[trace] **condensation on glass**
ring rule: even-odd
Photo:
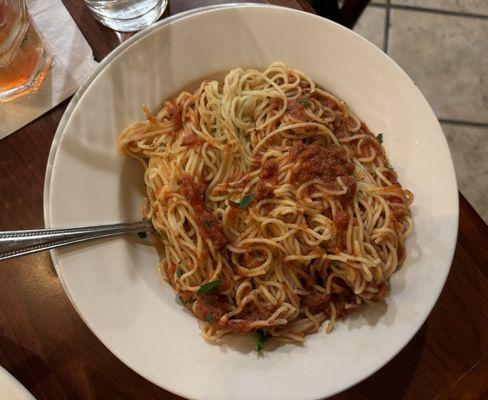
[[[52,60],[48,50],[36,28],[30,19],[25,0],[0,0],[0,102],[5,102],[38,89],[46,73],[51,65]]]

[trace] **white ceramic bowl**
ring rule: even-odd
[[[0,399],[17,400],[35,400],[31,393],[13,376],[6,370],[0,366]]]
[[[117,238],[53,252],[53,259],[60,278],[74,306],[95,335],[122,361],[149,380],[172,392],[194,399],[301,399],[319,399],[341,391],[370,375],[395,356],[412,337],[427,317],[440,293],[448,273],[455,245],[458,219],[458,199],[454,170],[446,142],[438,122],[429,105],[411,80],[392,60],[373,45],[348,29],[314,15],[283,8],[261,5],[212,7],[182,14],[165,20],[131,38],[107,57],[73,98],[59,126],[50,156],[45,185],[45,226],[83,225],[138,220],[143,191],[141,167],[117,154],[116,141],[119,131],[131,122],[142,118],[141,107],[143,102],[156,111],[163,100],[194,83],[239,66],[262,68],[278,60],[307,72],[314,80],[346,101],[358,116],[374,131],[383,133],[385,146],[402,184],[413,191],[415,200],[412,208],[415,228],[407,243],[407,259],[403,267],[392,279],[392,294],[385,307],[374,307],[338,323],[329,336],[322,331],[307,338],[303,346],[285,345],[258,357],[247,339],[232,339],[222,347],[206,343],[200,334],[197,321],[177,303],[172,289],[160,279],[156,267],[158,258],[153,246],[136,238]]]

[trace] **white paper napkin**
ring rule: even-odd
[[[92,50],[68,12],[60,0],[27,0],[30,15],[48,46],[53,59],[53,64],[39,89],[31,94],[18,98],[7,103],[0,103],[0,139],[4,138],[32,121],[57,105],[74,93],[97,64],[94,60]]]

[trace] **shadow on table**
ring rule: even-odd
[[[331,400],[368,399],[400,399],[405,398],[405,393],[408,389],[413,378],[419,362],[421,358],[425,339],[425,333],[427,329],[428,322],[426,322],[414,337],[401,352],[382,368],[371,376],[360,383],[340,394],[332,397]]]

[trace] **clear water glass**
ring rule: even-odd
[[[92,12],[96,19],[106,26],[114,30],[125,32],[129,32],[141,30],[155,22],[162,15],[166,8],[168,0],[85,0],[85,3]]]

